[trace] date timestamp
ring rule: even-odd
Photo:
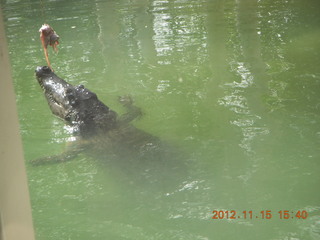
[[[298,210],[294,211],[286,210],[280,210],[276,212],[274,212],[270,210],[252,211],[252,210],[247,211],[247,210],[242,211],[230,210],[215,210],[211,213],[213,214],[212,219],[271,219],[275,218],[282,219],[307,219],[308,215],[307,211],[305,210]]]

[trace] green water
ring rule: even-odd
[[[320,239],[320,148],[320,28],[319,1],[249,0],[206,0],[66,1],[2,1],[14,80],[31,195],[35,229],[38,240],[127,239],[174,239],[313,240]],[[103,102],[120,114],[125,111],[117,101],[118,96],[130,94],[144,113],[141,119],[134,121],[134,125],[166,141],[186,157],[174,161],[184,161],[188,167],[187,176],[181,180],[177,175],[170,191],[164,191],[160,182],[150,190],[147,179],[145,184],[136,184],[137,175],[125,176],[126,170],[99,160],[84,153],[73,161],[36,167],[29,164],[32,159],[60,153],[73,138],[63,122],[52,115],[34,76],[35,66],[46,65],[41,47],[38,30],[44,22],[50,23],[61,37],[58,55],[49,50],[49,57],[56,74],[73,84],[83,84],[98,95]],[[236,211],[236,219],[211,219],[216,211]],[[290,219],[280,219],[280,211],[289,210]],[[307,211],[307,219],[295,217],[297,211]],[[266,211],[271,211],[272,217],[267,219]],[[246,220],[243,211],[247,212]]]

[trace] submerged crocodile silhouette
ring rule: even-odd
[[[135,165],[143,171],[148,171],[156,165],[155,169],[160,165],[166,169],[157,169],[157,171],[178,171],[182,169],[184,165],[171,160],[177,158],[172,156],[172,148],[158,138],[132,125],[131,121],[141,115],[141,110],[134,105],[131,97],[123,97],[119,98],[120,102],[127,109],[127,113],[120,116],[99,100],[97,95],[82,85],[75,86],[58,77],[48,66],[36,67],[36,77],[43,91],[52,113],[63,120],[72,127],[74,134],[78,140],[75,146],[70,147],[62,154],[38,159],[33,162],[35,164],[41,164],[66,161],[74,158],[81,152],[91,153],[107,159],[117,159],[121,166]]]

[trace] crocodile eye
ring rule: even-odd
[[[84,85],[81,84],[81,85],[76,86],[76,89],[81,91],[85,89]]]

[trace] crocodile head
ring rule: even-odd
[[[41,67],[37,67],[35,71],[36,73],[36,77],[44,93],[52,113],[64,120],[83,136],[90,136],[110,129],[114,127],[116,123],[116,113],[111,110],[98,99],[97,95],[86,88],[82,85],[75,86],[58,77],[49,67],[45,66]]]

